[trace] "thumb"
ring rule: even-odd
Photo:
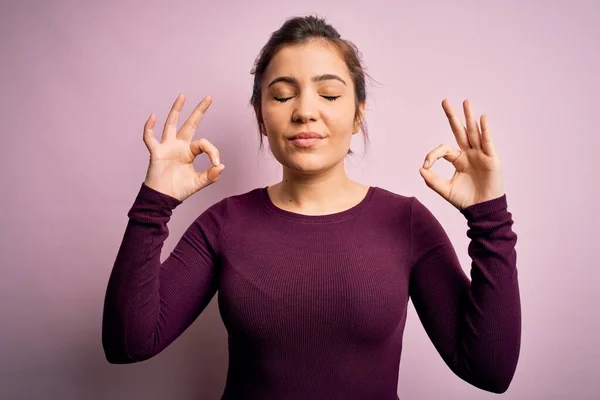
[[[426,185],[432,189],[439,194],[443,196],[443,194],[447,192],[447,187],[449,183],[442,178],[437,175],[432,171],[428,169],[424,168],[420,168],[419,171],[421,175],[425,181]]]
[[[210,166],[207,170],[197,173],[197,176],[200,187],[202,188],[211,184],[217,181],[225,167],[224,163],[217,166]]]

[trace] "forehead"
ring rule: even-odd
[[[348,82],[350,75],[346,64],[340,53],[335,46],[326,42],[314,40],[303,44],[284,47],[277,52],[270,62],[265,72],[265,81],[280,76],[290,76],[300,80],[309,79],[313,76],[329,73],[333,73],[339,75]]]

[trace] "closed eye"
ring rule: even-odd
[[[276,97],[273,98],[279,102],[284,103],[293,97],[282,98]],[[340,97],[341,96],[321,96],[324,98],[328,100],[329,101],[335,101],[336,99]]]

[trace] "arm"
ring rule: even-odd
[[[511,213],[507,211],[506,195],[467,207],[460,212],[466,217],[469,228],[467,235],[471,240],[468,251],[472,260],[470,281],[463,271],[451,242],[439,222],[424,205],[414,198],[411,207],[411,262],[410,295],[418,315],[430,339],[445,362],[457,376],[477,387],[490,392],[501,393],[506,391],[514,375],[520,351],[521,323],[521,312],[515,245],[518,237],[511,229],[513,222]]]
[[[102,342],[107,360],[111,363],[130,363],[145,360],[159,353],[178,337],[193,322],[209,303],[217,289],[218,239],[225,216],[224,201],[217,203],[205,211],[191,224],[167,259],[160,264],[161,249],[168,234],[167,224],[174,208],[182,202],[143,184],[128,214],[129,221],[109,279],[104,305],[102,325]]]

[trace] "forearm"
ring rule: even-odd
[[[514,374],[520,350],[521,318],[515,247],[517,236],[511,229],[512,219],[506,208],[506,200],[504,196],[463,210],[470,228],[467,233],[471,240],[468,251],[472,260],[470,278],[464,273],[452,244],[440,225],[420,203],[414,204],[413,243],[414,264],[411,273],[411,297],[425,329],[439,353],[450,368],[461,378],[482,389],[493,392],[502,392],[506,390]]]
[[[467,233],[471,240],[468,250],[471,260],[471,284],[462,304],[465,313],[459,337],[459,343],[454,362],[458,374],[471,381],[474,385],[493,392],[504,392],[508,387],[514,375],[520,351],[521,325],[521,310],[515,247],[518,236],[511,229],[513,222],[510,214],[500,200],[486,203],[492,208],[486,210],[482,208],[467,210],[469,229]]]
[[[107,359],[111,362],[132,362],[151,357],[158,349],[148,352],[154,342],[160,308],[160,274],[161,266],[160,257],[163,244],[168,235],[167,223],[171,214],[170,205],[166,208],[163,199],[152,199],[152,192],[142,190],[128,214],[129,219],[109,280],[106,293],[102,325],[102,340]]]

